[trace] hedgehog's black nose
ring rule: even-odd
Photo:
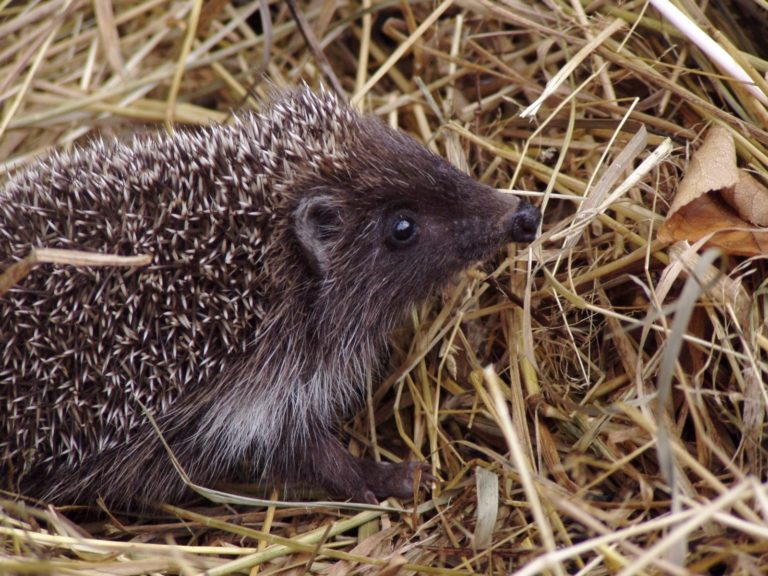
[[[521,200],[516,210],[505,217],[505,228],[511,241],[520,242],[529,242],[535,239],[538,227],[541,217],[539,210],[527,201]]]

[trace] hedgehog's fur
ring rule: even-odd
[[[534,209],[477,184],[408,138],[387,128],[376,119],[361,117],[326,91],[316,94],[305,88],[281,95],[260,114],[243,113],[234,124],[164,135],[140,135],[127,143],[98,141],[70,154],[56,153],[13,177],[0,193],[0,263],[7,265],[27,255],[33,246],[152,256],[151,265],[136,269],[47,266],[36,270],[0,300],[0,474],[12,488],[61,502],[88,501],[99,495],[114,503],[131,504],[144,499],[176,500],[185,491],[141,405],[154,415],[165,439],[193,480],[203,484],[238,476],[319,484],[335,495],[371,501],[373,497],[406,493],[414,467],[390,467],[352,458],[332,436],[333,424],[357,401],[385,351],[385,337],[407,309],[466,265],[509,240],[529,240],[539,219]],[[397,250],[386,245],[388,218],[403,211],[417,216],[418,243]]]

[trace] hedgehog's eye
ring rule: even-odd
[[[394,248],[399,248],[408,246],[415,240],[417,233],[418,227],[415,221],[411,216],[404,214],[398,214],[392,221],[391,227],[387,239],[387,244]]]

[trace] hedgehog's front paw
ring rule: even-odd
[[[311,479],[313,484],[323,487],[331,496],[361,502],[377,504],[378,500],[393,497],[406,499],[413,496],[415,484],[419,488],[427,488],[429,484],[438,480],[430,473],[431,468],[428,464],[419,462],[387,463],[380,463],[367,459],[353,457],[336,438],[328,436],[316,438],[315,448],[304,453],[306,458],[284,463],[283,467],[287,470],[293,469],[293,474],[288,477],[299,482]]]
[[[385,463],[380,463],[369,460],[360,460],[360,466],[364,481],[368,489],[368,493],[364,495],[363,500],[374,503],[376,499],[383,499],[389,497],[394,497],[406,499],[413,496],[415,484],[418,480],[418,487],[427,489],[430,484],[438,480],[431,473],[431,468],[428,464],[419,462]]]

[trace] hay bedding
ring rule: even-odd
[[[0,160],[6,173],[54,147],[65,148],[93,136],[227,120],[232,107],[254,106],[270,89],[264,78],[280,86],[306,82],[341,87],[361,107],[412,133],[483,181],[500,188],[525,189],[546,214],[542,238],[530,250],[514,248],[461,279],[445,298],[414,312],[411,325],[397,335],[391,372],[366,409],[346,425],[353,450],[389,456],[400,447],[429,456],[443,482],[405,513],[298,507],[169,509],[164,520],[113,515],[85,523],[34,503],[5,499],[0,507],[0,573],[138,574],[151,573],[348,573],[757,574],[768,564],[765,415],[767,407],[764,263],[759,259],[705,252],[717,222],[699,221],[699,244],[657,236],[692,156],[710,126],[723,126],[735,143],[735,163],[764,185],[768,180],[766,4],[747,1],[701,7],[689,1],[679,4],[753,80],[754,92],[722,70],[679,29],[644,2],[549,3],[478,0],[399,2],[313,0],[297,4],[270,2],[266,21],[259,2],[55,1],[0,3]]]

